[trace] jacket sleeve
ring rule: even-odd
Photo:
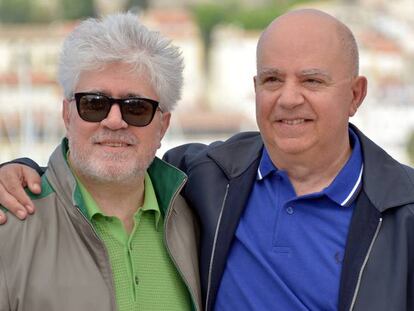
[[[29,158],[18,158],[11,161],[0,164],[0,168],[1,167],[8,164],[22,164],[30,167],[34,169],[39,175],[43,175],[46,169],[46,167],[40,167],[36,162]]]
[[[0,256],[0,311],[11,311],[8,294],[9,292],[7,286],[6,278],[3,265]]]

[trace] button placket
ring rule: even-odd
[[[136,269],[134,259],[133,261],[134,256],[133,251],[134,253],[133,243],[133,239],[129,239],[127,244],[126,246],[126,250],[128,254],[128,257],[131,270],[132,283],[132,287],[134,294],[134,300],[136,301],[138,295],[138,291],[139,279]]]

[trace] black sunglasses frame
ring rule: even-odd
[[[157,108],[159,108],[159,102],[151,99],[138,97],[120,98],[113,98],[106,95],[100,93],[86,92],[79,92],[74,94],[74,98],[76,102],[76,105],[79,116],[85,121],[90,122],[100,122],[105,119],[108,115],[111,109],[114,104],[118,104],[121,112],[122,118],[127,124],[138,127],[144,127],[151,123],[153,119],[156,112]],[[81,99],[86,96],[96,96],[96,98],[102,98],[106,101],[105,104],[105,114],[96,118],[86,116],[82,111],[81,106]],[[151,105],[152,111],[150,116],[145,116],[147,117],[142,119],[143,115],[136,115],[128,113],[128,108],[130,104],[134,100],[138,102],[142,102]],[[143,119],[146,122],[142,122]]]

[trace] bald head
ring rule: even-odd
[[[359,71],[359,59],[357,43],[352,33],[348,27],[337,19],[330,15],[321,11],[313,9],[301,9],[286,13],[275,19],[265,30],[260,37],[257,47],[257,65],[259,69],[260,58],[263,50],[268,46],[269,42],[276,45],[284,43],[276,40],[282,37],[291,41],[303,41],[312,38],[316,38],[313,43],[317,52],[317,46],[330,45],[337,45],[338,49],[336,50],[338,61],[343,62],[347,65],[349,70],[353,76],[357,76]]]

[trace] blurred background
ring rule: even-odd
[[[288,10],[301,7],[318,8],[337,17],[349,26],[354,33],[360,47],[361,74],[367,76],[369,81],[368,97],[352,121],[364,131],[367,135],[400,161],[414,164],[414,0],[336,0],[324,1],[284,0],[220,0],[90,0],[0,0],[0,162],[27,155],[45,166],[51,152],[60,141],[64,134],[61,112],[62,93],[55,76],[60,48],[65,37],[83,18],[127,10],[134,12],[143,23],[170,38],[182,49],[185,61],[185,82],[182,100],[173,114],[171,127],[158,154],[163,154],[167,149],[182,143],[196,141],[208,143],[218,139],[225,139],[237,131],[256,130],[253,79],[255,72],[255,47],[260,33],[271,20]]]

